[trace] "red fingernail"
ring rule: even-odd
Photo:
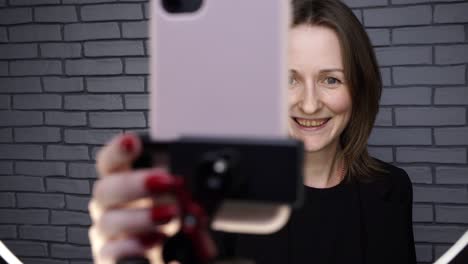
[[[161,224],[167,223],[179,214],[179,212],[176,206],[159,206],[161,207],[156,207],[152,209],[151,214],[151,220],[156,223]]]
[[[157,194],[158,193],[172,192],[172,191],[176,190],[181,187],[183,183],[181,179],[179,177],[175,177],[167,174],[159,173],[158,174],[154,174],[150,176],[148,176],[145,182],[145,187],[148,192]]]
[[[145,233],[138,236],[138,239],[141,245],[143,245],[143,247],[148,248],[158,243],[162,243],[166,237],[165,235],[161,233],[149,232],[150,233]]]
[[[121,148],[127,153],[133,153],[135,150],[135,143],[133,137],[130,135],[124,135],[122,140],[121,141]]]

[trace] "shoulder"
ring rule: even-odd
[[[383,198],[387,200],[391,200],[397,202],[412,202],[412,184],[410,179],[406,171],[400,168],[393,165],[377,159],[374,159],[379,163],[381,167],[386,172],[382,172],[374,176],[369,182],[360,184],[365,188],[371,189],[379,194]]]

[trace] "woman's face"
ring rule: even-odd
[[[298,25],[291,29],[289,35],[289,103],[289,132],[292,137],[304,142],[305,150],[309,152],[315,152],[337,146],[341,134],[350,120],[352,105],[349,88],[346,83],[339,40],[335,32],[327,27],[322,26]]]

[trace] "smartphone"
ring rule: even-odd
[[[150,65],[151,78],[150,89],[150,141],[161,142],[174,142],[184,137],[183,143],[192,144],[190,151],[179,147],[178,152],[185,162],[179,161],[170,168],[182,168],[177,172],[189,178],[196,176],[191,172],[198,163],[196,159],[203,155],[193,151],[195,144],[200,151],[219,152],[235,150],[243,159],[240,167],[249,168],[251,173],[243,173],[245,190],[227,198],[211,227],[217,230],[241,233],[271,233],[278,230],[286,223],[292,206],[299,204],[302,197],[302,159],[301,144],[288,138],[287,83],[287,36],[291,18],[289,0],[156,0],[151,2],[150,43],[151,54]],[[280,155],[281,148],[271,148],[267,146],[285,146],[292,142],[294,155]],[[268,159],[271,153],[279,154],[276,158]],[[267,147],[261,152],[258,147]],[[235,148],[241,144],[244,148]]]

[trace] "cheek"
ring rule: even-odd
[[[338,93],[331,94],[328,96],[327,105],[330,110],[335,114],[337,115],[346,114],[350,115],[352,110],[352,103],[351,98],[348,92],[336,92]]]

